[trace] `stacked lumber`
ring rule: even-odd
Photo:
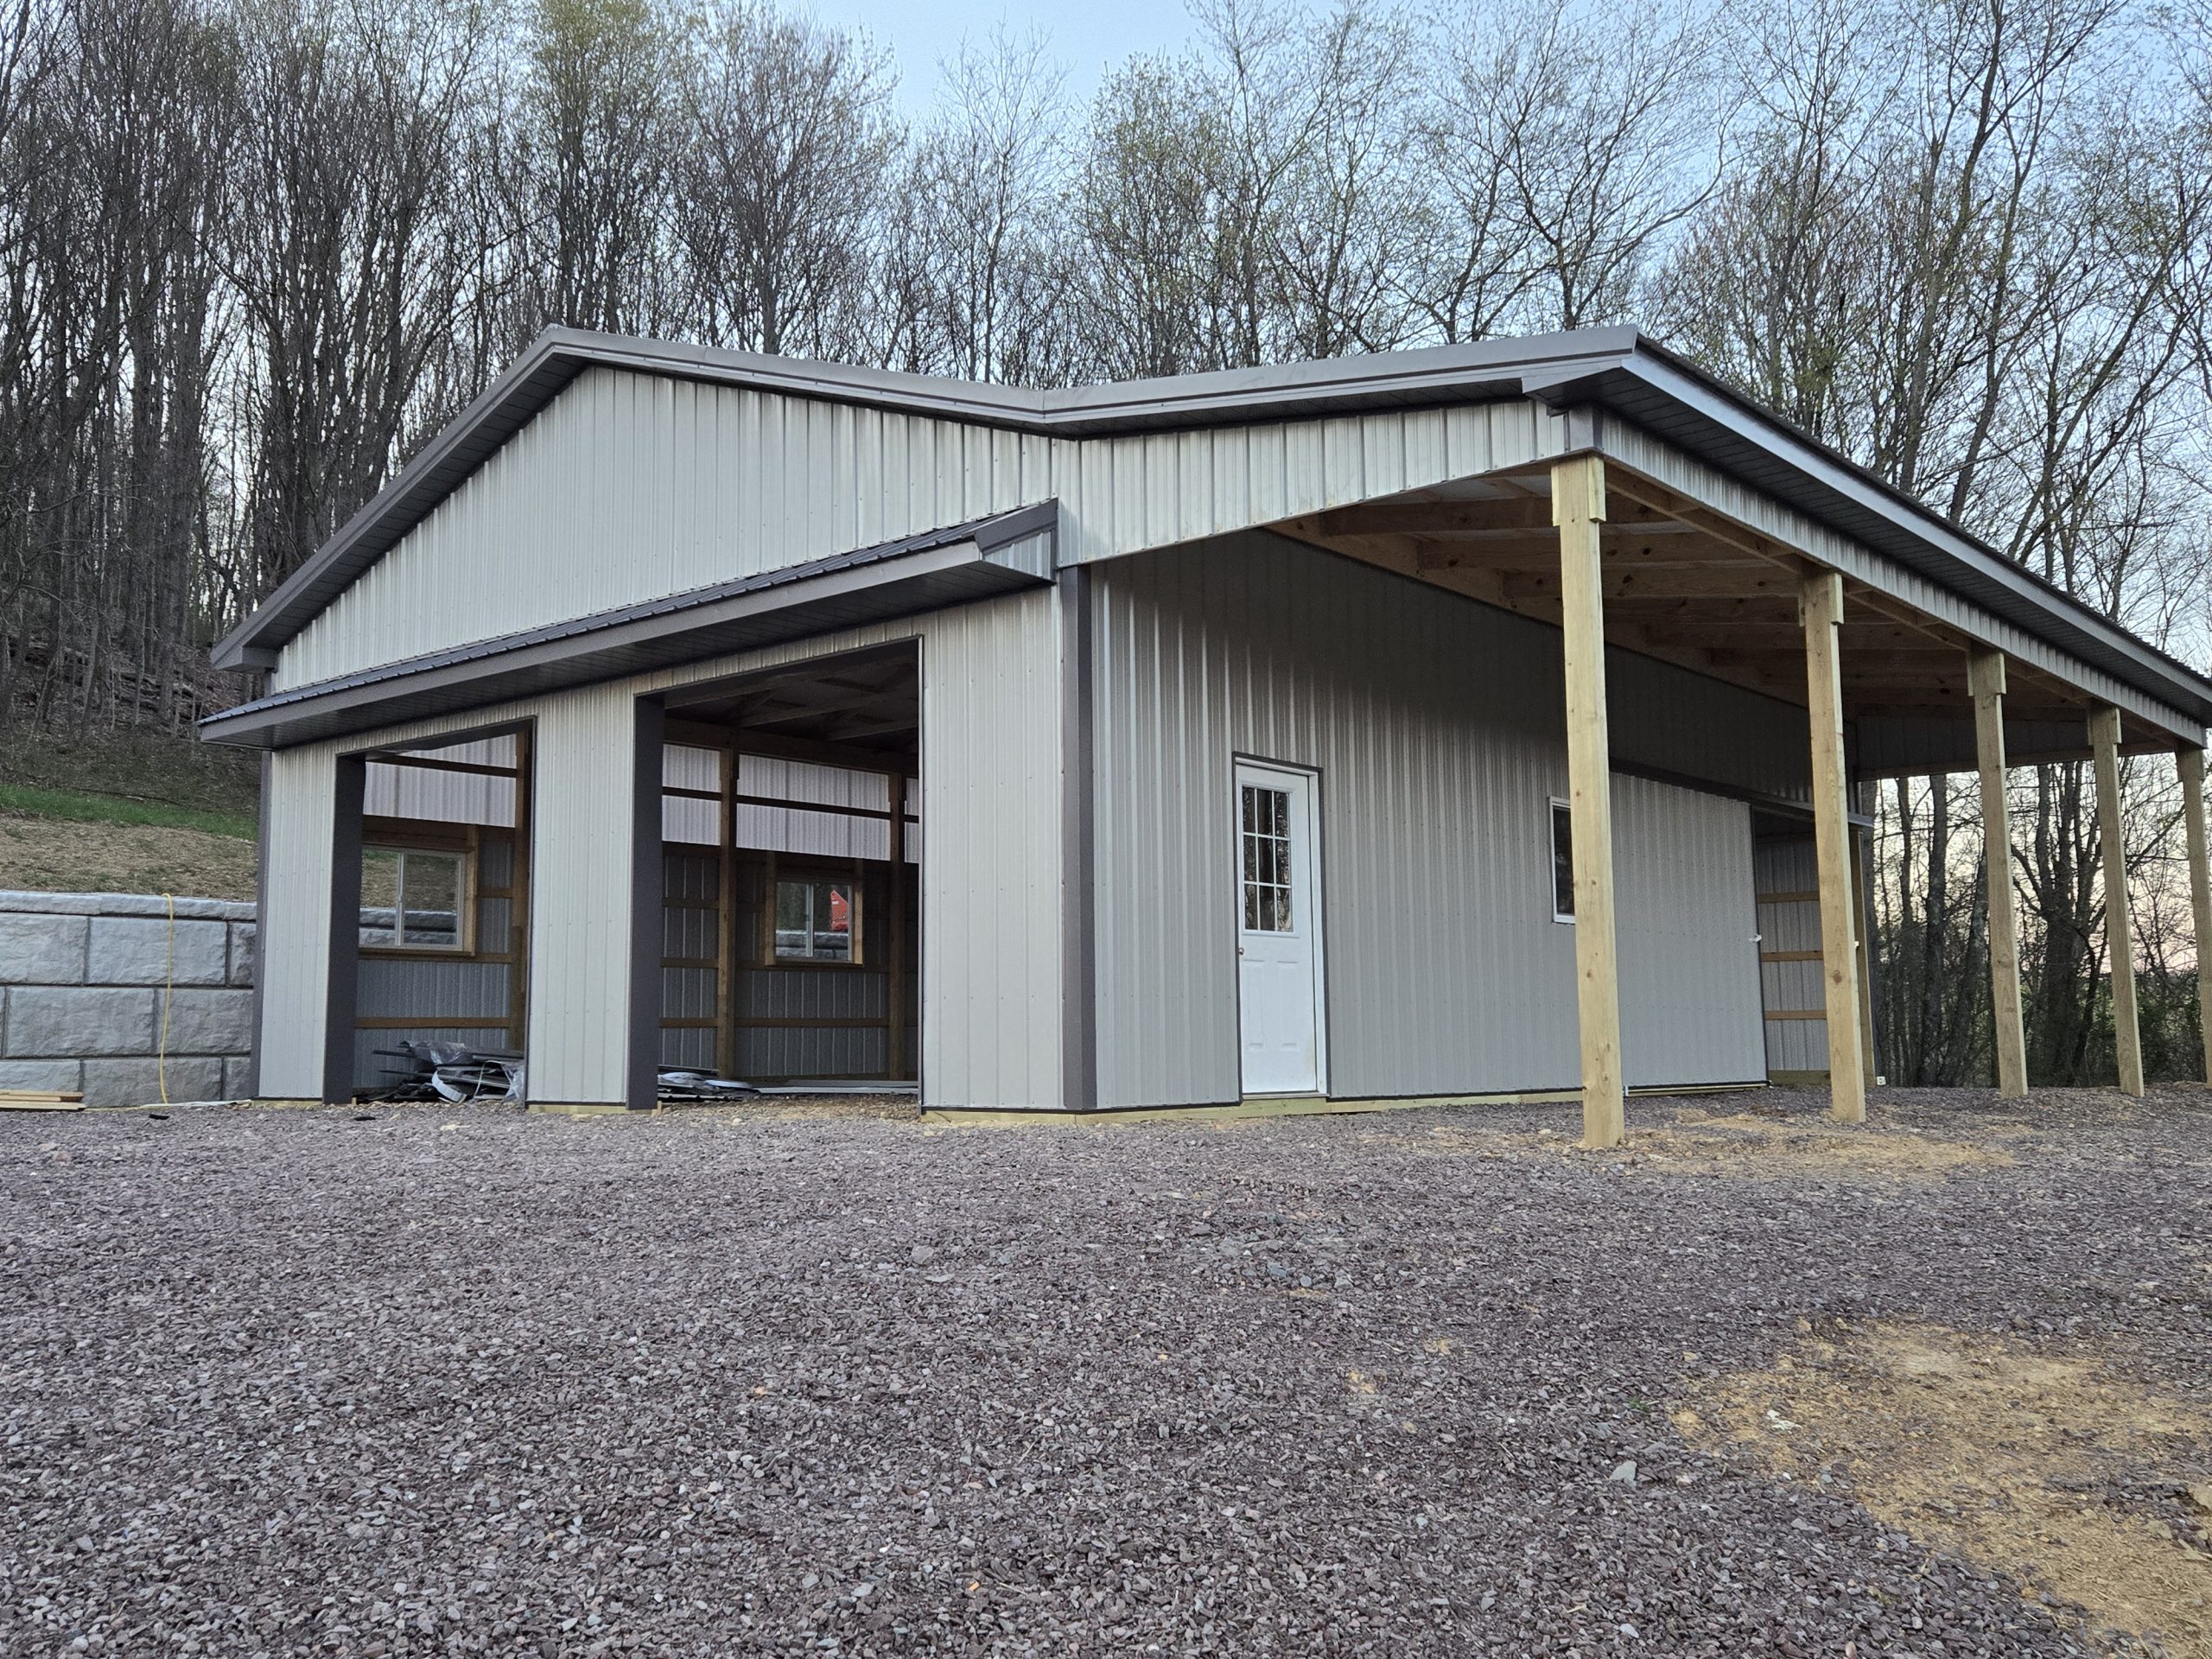
[[[48,1090],[0,1090],[0,1110],[55,1110],[73,1111],[84,1109],[82,1092]]]

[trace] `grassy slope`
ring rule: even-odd
[[[0,731],[0,888],[63,891],[127,891],[247,899],[254,897],[257,775],[253,758],[182,739],[142,734],[105,734],[86,742],[18,730]]]

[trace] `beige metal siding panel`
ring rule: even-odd
[[[922,868],[923,1086],[927,1104],[1049,1107],[1061,1103],[1062,879],[1058,634],[1054,590],[1039,590],[944,613],[927,619],[923,640],[923,768],[928,788],[931,842]]]
[[[609,1103],[625,1099],[630,949],[631,776],[634,762],[634,694],[620,683],[567,692],[539,701],[533,757],[534,774],[528,1091],[532,1101]]]
[[[261,917],[260,1090],[268,1098],[319,1098],[321,1092],[329,958],[329,925],[336,769],[332,753],[320,749],[279,752],[271,758],[266,815],[265,913]]]
[[[1238,752],[1319,769],[1332,1092],[1356,1096],[1537,1086],[1572,1055],[1571,968],[1564,940],[1549,931],[1543,804],[1552,790],[1525,675],[1501,674],[1491,622],[1506,635],[1528,625],[1270,537],[1253,537],[1105,566],[1099,574],[1098,888],[1102,1100],[1118,1106],[1233,1100],[1238,1089],[1230,819],[1230,768]],[[1495,907],[1519,906],[1526,929],[1541,904],[1546,925],[1510,972],[1485,973]],[[1527,880],[1508,894],[1481,873],[1503,841]],[[1454,765],[1463,744],[1486,752],[1472,772]]]
[[[1052,445],[975,426],[596,367],[580,377],[284,648],[275,690],[838,552],[1047,498]]]
[[[1759,1080],[1765,1071],[1750,808],[1739,802],[1637,778],[1616,775],[1613,786],[1624,1066],[1630,1086]]]
[[[1565,785],[1563,692],[1556,631],[1261,533],[1113,562],[1096,573],[1097,969],[1102,1103],[1127,1106],[1228,1101],[1239,1092],[1229,805],[1236,753],[1319,769],[1331,1092],[1351,1097],[1571,1085],[1574,1062],[1571,936],[1550,918],[1549,801]],[[1745,825],[1744,807],[1722,801],[1649,814],[1641,804],[1688,793],[1623,781],[1637,791],[1637,855],[1652,869],[1705,858],[1700,892],[1742,877],[1726,918],[1699,948],[1717,961],[1721,931],[1737,943],[1725,981],[1681,988],[1719,1005],[1694,1057],[1712,1081],[1757,1066],[1758,1021],[1746,829],[1736,864],[1685,839],[1710,830],[1709,817]],[[1689,926],[1656,898],[1648,909],[1669,927]]]

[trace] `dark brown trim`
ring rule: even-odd
[[[664,846],[662,836],[662,754],[665,715],[664,704],[658,697],[639,697],[634,702],[632,846],[632,884],[626,1103],[632,1109],[650,1109],[657,1104],[660,1043],[661,961],[664,932]]]
[[[1062,909],[1062,1105],[1070,1110],[1092,1110],[1098,1105],[1096,978],[1095,808],[1091,570],[1087,565],[1061,569],[1057,578],[1058,620],[1060,630]]]
[[[327,944],[327,968],[321,1098],[332,1103],[351,1101],[354,1090],[354,1036],[357,1011],[363,831],[366,763],[363,756],[340,754],[334,759],[331,878]]]
[[[268,893],[272,791],[273,753],[264,752],[259,766],[259,810],[257,824],[256,920],[253,949],[252,1018],[253,1044],[248,1058],[245,1093],[249,1098],[261,1098],[261,1061],[265,1040],[264,1027],[265,988],[268,977],[266,942],[269,911]]]
[[[510,885],[510,953],[515,958],[510,969],[509,1046],[512,1052],[524,1052],[528,1039],[528,1001],[531,951],[531,916],[533,896],[531,881],[534,821],[534,721],[525,721],[515,730],[517,777]]]

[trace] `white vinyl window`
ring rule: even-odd
[[[370,848],[363,849],[359,940],[361,946],[462,952],[468,948],[467,855],[454,852]]]
[[[1554,920],[1569,924],[1574,920],[1574,899],[1571,813],[1568,802],[1554,798],[1549,803],[1552,864],[1553,909]]]

